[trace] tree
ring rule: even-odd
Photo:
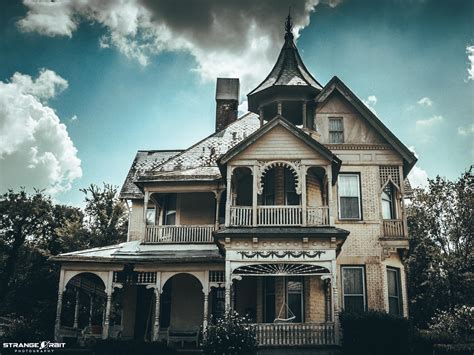
[[[85,199],[86,205],[85,210],[87,227],[91,234],[90,247],[96,247],[103,246],[125,241],[127,233],[127,221],[124,204],[118,198],[118,190],[116,186],[104,183],[102,189],[96,185],[92,184],[87,188],[81,190],[85,195]]]
[[[472,304],[472,295],[474,291],[473,273],[474,267],[473,240],[473,206],[474,202],[473,183],[473,176],[466,171],[458,180],[453,182],[439,176],[430,181],[427,189],[415,189],[413,199],[407,209],[408,224],[411,240],[410,249],[407,260],[408,278],[408,290],[411,303],[410,312],[412,318],[418,326],[426,326],[437,310],[448,310],[457,305],[467,305]]]

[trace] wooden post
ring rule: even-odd
[[[277,103],[277,111],[278,115],[282,115],[282,103],[283,102],[279,101]]]
[[[107,289],[107,296],[105,312],[104,323],[102,333],[102,339],[106,340],[109,336],[110,317],[111,307],[112,295],[112,291],[111,289]]]
[[[305,226],[307,225],[307,195],[306,176],[307,170],[305,165],[301,165],[300,171],[301,179],[301,194],[302,214],[302,225]]]
[[[143,218],[143,240],[146,240],[147,224],[147,212],[149,200],[150,193],[147,191],[146,190],[144,195]]]
[[[76,289],[75,299],[75,303],[74,316],[73,328],[76,329],[78,328],[79,310],[80,305],[79,302],[79,289]]]
[[[329,216],[329,223],[330,225],[334,225],[335,221],[334,213],[335,213],[336,206],[333,202],[333,195],[332,174],[332,167],[333,166],[329,165],[326,167],[327,181],[327,190],[328,188],[327,194],[328,198]]]
[[[56,341],[60,341],[61,339],[60,331],[61,323],[62,302],[63,298],[64,282],[64,271],[62,268],[60,272],[60,277],[58,291],[57,308],[56,313],[55,326],[54,333],[54,337]]]
[[[218,191],[214,191],[216,202],[215,221],[215,229],[216,231],[219,227],[219,218],[220,218],[219,214],[219,210],[222,194],[222,190],[216,190]]]
[[[230,261],[226,261],[225,268],[225,311],[229,311],[231,307],[231,287],[232,283],[231,276],[231,268]]]
[[[253,178],[253,182],[252,187],[253,187],[252,196],[252,224],[253,226],[257,226],[257,198],[258,200],[257,191],[257,186],[258,182],[257,179],[259,178],[258,173],[258,165],[254,165],[252,171]]]
[[[231,187],[232,171],[232,167],[228,165],[227,168],[227,182],[226,187],[227,185],[226,192],[226,210],[225,225],[226,227],[230,226],[230,208],[232,203],[231,198]]]
[[[209,290],[205,290],[204,292],[203,315],[203,333],[205,334],[208,324],[208,304]]]
[[[262,127],[264,123],[264,111],[262,107],[261,108],[260,106],[259,111],[260,127]]]
[[[331,278],[332,294],[332,304],[334,328],[335,344],[339,344],[340,333],[339,316],[339,302],[337,282],[337,268],[336,261],[332,259],[331,263],[332,279]]]

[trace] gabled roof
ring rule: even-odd
[[[302,130],[288,121],[280,115],[278,115],[261,127],[251,135],[229,150],[220,158],[218,160],[218,165],[224,165],[237,155],[250,146],[268,132],[277,126],[282,126],[299,139],[301,140],[329,161],[332,162],[333,170],[333,184],[335,181],[341,164],[341,160],[323,145],[314,139]]]
[[[181,150],[139,150],[136,155],[120,192],[120,198],[125,199],[137,199],[143,198],[143,194],[134,182],[134,179],[142,173],[159,165],[173,156],[183,151]]]
[[[286,36],[284,45],[283,45],[276,63],[271,71],[264,81],[247,95],[250,96],[269,88],[273,86],[306,86],[314,89],[319,92],[322,88],[321,84],[312,76],[305,66],[300,56],[297,48],[293,40],[292,36]]]
[[[406,177],[411,169],[415,164],[417,160],[415,156],[381,121],[337,76],[334,76],[316,97],[315,100],[318,103],[322,103],[336,90],[342,94],[344,98],[350,102],[353,106],[368,122],[402,157],[404,161],[404,176]]]
[[[217,165],[217,159],[224,154],[230,149],[246,138],[259,128],[259,120],[258,115],[249,112],[222,130],[211,135],[178,154],[175,155],[158,165],[146,171],[133,181],[137,182],[152,181],[215,180],[221,177],[220,171]]]

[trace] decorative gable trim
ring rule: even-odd
[[[318,103],[324,103],[332,93],[336,90],[347,100],[390,145],[401,155],[404,161],[404,177],[406,177],[418,159],[414,155],[382,122],[337,76],[334,76],[316,97],[315,100]]]

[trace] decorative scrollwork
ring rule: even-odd
[[[238,253],[244,257],[250,259],[259,257],[265,259],[270,257],[283,258],[288,257],[299,258],[303,257],[306,258],[319,258],[327,252],[320,250],[310,251],[308,250],[279,250],[275,251],[239,251]]]
[[[273,168],[281,166],[287,167],[291,171],[294,176],[295,182],[295,189],[297,194],[302,194],[301,171],[301,161],[259,161],[257,169],[257,192],[260,196],[263,192],[263,185],[264,187],[263,179],[266,173]]]
[[[300,264],[279,263],[277,264],[260,264],[246,265],[239,267],[233,271],[233,275],[243,275],[241,276],[250,275],[300,275],[319,274],[317,275],[325,274],[329,274],[329,270],[324,267],[316,265]]]

